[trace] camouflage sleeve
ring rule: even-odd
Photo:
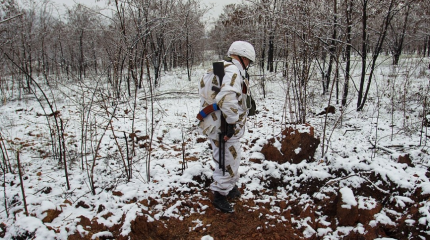
[[[235,66],[230,66],[225,69],[225,75],[222,82],[221,91],[217,94],[216,101],[223,114],[228,124],[232,124],[236,123],[239,119],[239,114],[241,107],[239,103],[239,98],[241,95],[241,86],[242,78],[238,70]]]

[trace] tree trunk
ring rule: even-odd
[[[268,58],[268,64],[267,69],[269,72],[273,72],[274,70],[274,34],[272,31],[269,36],[269,41]]]
[[[83,80],[84,62],[83,44],[83,39],[84,31],[85,30],[81,29],[79,37],[80,58],[79,61],[79,80],[81,81]]]
[[[372,80],[373,74],[375,70],[376,65],[376,61],[379,55],[382,50],[382,48],[385,38],[386,37],[388,28],[393,17],[394,13],[392,10],[394,3],[395,0],[391,0],[390,3],[389,7],[387,11],[387,15],[385,16],[383,24],[381,33],[378,38],[378,40],[375,47],[373,51],[372,62],[370,70],[370,72],[367,84],[366,90],[361,103],[358,107],[357,110],[358,111],[362,110],[367,99],[368,94]]]
[[[93,40],[92,43],[93,57],[94,65],[94,69],[96,76],[98,71],[97,58],[95,45]]]
[[[188,20],[188,16],[189,12],[187,12],[187,15],[185,20],[186,34],[186,60],[187,72],[188,80],[191,81],[190,61],[190,48],[189,35]]]
[[[367,53],[367,6],[368,0],[364,0],[363,2],[362,11],[362,39],[361,64],[362,64],[361,69],[361,73],[360,84],[358,93],[357,106],[357,110],[362,104],[362,100],[363,96],[364,86],[366,75],[366,69],[367,61],[366,63]]]
[[[345,52],[346,58],[345,75],[345,79],[342,98],[342,106],[346,106],[348,94],[349,86],[350,75],[351,61],[351,57],[352,41],[351,37],[352,27],[352,14],[353,0],[348,0],[346,4],[347,4],[346,9],[347,33],[346,31],[346,47]]]
[[[402,52],[405,35],[407,26],[409,13],[410,7],[412,5],[408,5],[407,8],[405,15],[404,23],[403,25],[401,34],[398,40],[396,36],[395,35],[396,39],[394,46],[393,47],[393,65],[398,65],[400,57]]]
[[[22,195],[23,203],[26,217],[27,216],[29,216],[29,215],[27,207],[26,197],[24,188],[24,184],[22,176],[23,175],[22,173],[20,159],[20,153],[18,149],[17,154],[17,160],[18,170],[19,174],[20,184]]]
[[[427,51],[427,57],[430,57],[430,36],[428,36],[427,49],[428,53]],[[430,66],[429,67],[430,69]]]
[[[261,49],[261,56],[260,67],[263,71],[264,73],[264,68],[265,62],[264,64],[265,59],[266,43],[266,29],[265,25],[267,24],[264,24],[263,35],[261,46],[262,46]]]
[[[336,56],[336,50],[337,40],[336,42],[337,36],[337,0],[334,0],[333,4],[334,4],[333,8],[334,12],[333,23],[333,28],[332,39],[330,49],[330,54],[329,67],[330,71],[328,71],[327,86],[326,84],[327,89],[329,88],[330,84],[331,73],[333,68],[333,64],[335,60]]]
[[[420,47],[418,50],[419,54],[422,54],[425,58],[427,55],[427,49],[428,41],[428,37],[427,35],[424,39],[423,51],[421,51]]]

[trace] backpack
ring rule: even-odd
[[[216,139],[220,131],[221,121],[221,111],[218,111],[219,109],[215,101],[216,96],[220,90],[222,78],[219,77],[220,73],[215,74],[214,70],[217,64],[224,64],[221,75],[222,77],[224,68],[232,65],[231,63],[213,62],[214,68],[208,70],[199,83],[200,110],[200,111],[197,115],[197,119],[200,120],[198,127],[199,133],[208,137]]]
[[[234,64],[227,62],[213,62],[213,68],[208,70],[206,74],[202,78],[199,84],[200,107],[200,111],[197,115],[197,119],[200,120],[198,127],[199,133],[213,139],[217,139],[220,132],[221,124],[221,112],[216,104],[215,99],[219,91],[222,84],[222,78],[224,75],[224,69],[229,66]],[[256,107],[255,102],[251,95],[247,95],[246,102],[248,109],[248,116],[253,116],[256,112]]]

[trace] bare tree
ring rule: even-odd
[[[406,36],[406,32],[409,28],[409,15],[411,8],[411,2],[406,2],[406,6],[402,7],[399,11],[400,11],[396,18],[394,18],[390,23],[390,32],[388,36],[387,42],[393,56],[393,65],[399,65],[400,56],[402,52]]]
[[[376,67],[376,62],[383,48],[382,48],[386,37],[389,26],[394,16],[398,12],[394,11],[399,3],[395,0],[391,0],[387,3],[383,2],[380,6],[374,5],[371,7],[379,7],[383,14],[381,19],[382,23],[375,29],[376,33],[376,41],[372,50],[372,56],[370,66],[370,72],[367,81],[367,85],[364,91],[364,86],[366,82],[367,64],[367,55],[369,47],[368,30],[368,16],[369,6],[370,0],[363,0],[361,6],[362,16],[362,49],[360,53],[362,61],[362,69],[361,73],[360,86],[358,91],[357,108],[357,112],[363,109],[366,102],[372,80],[374,76],[374,72]]]
[[[352,14],[354,1],[350,0],[346,0],[344,7],[345,9],[346,29],[345,33],[346,37],[345,56],[345,78],[342,97],[342,106],[346,106],[349,90],[349,83],[351,76],[351,62],[352,40]]]

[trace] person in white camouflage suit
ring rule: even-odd
[[[240,197],[241,193],[236,184],[239,178],[238,170],[241,158],[241,146],[240,139],[244,134],[246,121],[248,114],[248,108],[246,102],[247,96],[250,94],[247,70],[250,64],[255,61],[255,51],[253,47],[250,43],[243,41],[237,41],[232,43],[227,54],[232,59],[224,62],[224,70],[225,74],[222,80],[220,91],[216,96],[215,101],[225,118],[227,125],[227,133],[224,137],[225,145],[225,174],[223,174],[223,170],[219,168],[219,139],[217,134],[208,135],[213,151],[213,157],[216,165],[213,175],[214,182],[211,184],[210,188],[214,194],[214,198],[213,202],[214,206],[224,212],[235,212],[227,198],[235,199]],[[218,119],[214,116],[215,121],[207,119],[213,121],[215,126],[212,126],[207,129],[218,129],[220,124]]]

